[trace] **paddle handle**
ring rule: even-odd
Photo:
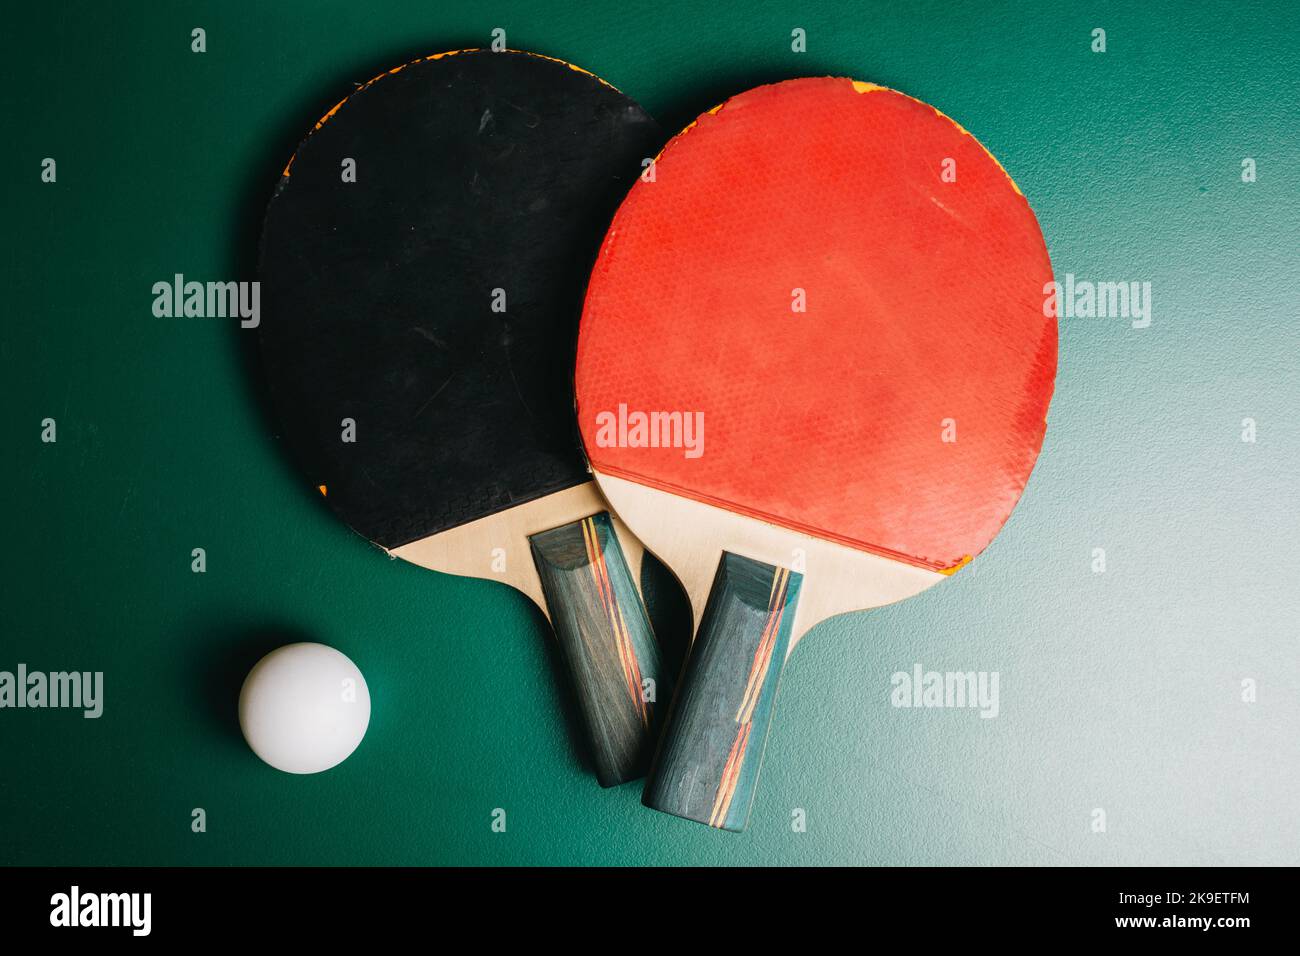
[[[641,777],[647,768],[658,726],[656,700],[669,700],[671,685],[640,594],[632,575],[608,512],[602,512],[576,522],[530,536],[531,549],[548,609],[589,735],[598,781],[607,788]]]
[[[646,806],[733,832],[744,830],[753,801],[780,678],[788,650],[802,576],[790,570],[724,552],[668,720],[658,756],[643,798]]]

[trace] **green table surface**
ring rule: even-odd
[[[77,2],[10,6],[3,23],[3,317],[0,322],[3,535],[0,669],[103,670],[106,708],[96,721],[69,710],[0,710],[0,864],[1280,864],[1300,859],[1300,669],[1297,665],[1300,393],[1300,10],[1295,3],[644,3]],[[179,273],[200,280],[250,279],[259,215],[285,159],[311,122],[360,82],[415,55],[488,43],[499,26],[512,46],[564,58],[600,74],[674,129],[731,94],[778,78],[831,73],[884,83],[934,104],[976,134],[1016,178],[1041,220],[1058,277],[1152,283],[1152,324],[1136,330],[1126,318],[1063,318],[1059,376],[1044,451],[1022,502],[996,543],[955,579],[904,604],[822,624],[789,661],[750,830],[730,835],[643,809],[637,784],[602,792],[589,772],[541,613],[502,585],[438,575],[388,558],[334,520],[276,446],[249,359],[252,335],[223,320],[154,318],[151,285]],[[241,741],[234,709],[242,675],[264,650],[298,639],[331,643],[358,661],[374,695],[373,723],[361,748],[334,771],[297,778],[262,765]],[[924,668],[1000,673],[1000,715],[890,707],[890,674]],[[680,655],[685,602],[660,568],[646,580],[663,640]],[[57,159],[57,183],[40,182],[43,158]],[[191,549],[206,549],[207,573],[191,572]],[[192,28],[206,29],[207,52],[191,53]],[[807,53],[791,52],[792,29],[807,30]],[[57,420],[57,443],[40,441],[44,418]],[[206,810],[207,832],[191,831],[193,809]],[[1244,158],[1257,161],[1257,181],[1242,182]],[[1092,52],[1094,27],[1106,30],[1106,52]],[[494,809],[506,810],[507,832],[493,832]]]

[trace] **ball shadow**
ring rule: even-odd
[[[271,625],[254,629],[232,629],[206,634],[193,650],[189,664],[197,697],[209,727],[221,738],[243,745],[243,737],[238,718],[238,698],[244,679],[255,664],[269,652],[287,644],[314,641],[313,637],[291,626]]]

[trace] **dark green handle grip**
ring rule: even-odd
[[[646,788],[644,802],[649,807],[723,829],[744,830],[753,801],[781,673],[786,658],[802,577],[799,573],[724,552],[673,706],[655,767]]]
[[[645,774],[657,729],[655,701],[667,698],[672,689],[640,595],[608,514],[604,512],[530,537],[532,553],[561,650],[570,673],[591,742],[598,780],[603,787],[615,786]]]

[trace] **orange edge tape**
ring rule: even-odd
[[[317,131],[352,97],[363,91],[386,76],[395,74],[408,67],[419,63],[437,60],[446,57],[466,53],[478,52],[483,48],[469,48],[460,50],[446,51],[419,58],[385,71],[366,82],[336,104],[315,123],[307,137]],[[524,55],[562,64],[577,72],[590,76],[616,92],[621,92],[611,84],[587,70],[561,59],[527,51],[509,49],[502,52]],[[289,177],[297,149],[282,171],[282,177]]]

